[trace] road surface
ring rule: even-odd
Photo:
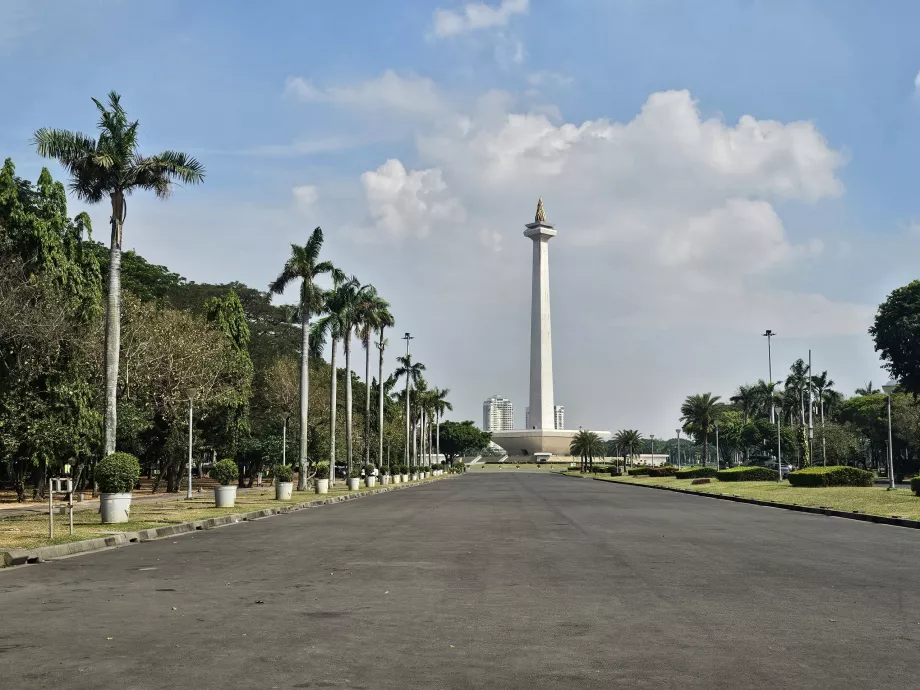
[[[539,473],[497,472],[469,475],[416,488],[171,539],[0,572],[0,687],[19,688],[466,688],[917,688],[916,650],[920,649],[920,535],[917,531]]]

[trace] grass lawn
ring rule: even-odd
[[[328,494],[320,496],[311,491],[294,493],[290,501],[275,501],[273,488],[255,489],[238,493],[235,508],[215,508],[213,492],[195,494],[190,502],[173,494],[160,501],[136,501],[131,505],[131,522],[114,525],[101,525],[98,510],[74,510],[74,535],[70,536],[67,515],[55,515],[55,539],[48,538],[48,515],[3,518],[0,513],[0,550],[31,548],[101,537],[124,532],[128,532],[238,513],[246,512],[355,493],[347,491],[344,480],[340,480]],[[360,491],[373,492],[385,487],[366,488],[362,485]],[[426,483],[436,479],[430,478],[412,484]]]
[[[896,517],[920,520],[920,497],[905,489],[890,491],[877,487],[792,487],[786,482],[720,482],[714,479],[710,484],[692,485],[692,479],[633,477],[613,477],[596,475],[604,480],[627,484],[674,487],[705,494],[720,494],[780,503],[858,512],[889,517]],[[578,472],[565,472],[570,475],[578,475]]]

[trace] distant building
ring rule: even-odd
[[[554,408],[554,428],[558,430],[565,430],[564,415],[564,406],[555,405]],[[530,408],[529,406],[525,408],[525,428],[530,429],[532,425],[530,419]]]
[[[500,396],[495,395],[483,402],[483,430],[488,432],[505,431],[513,430],[513,405],[510,400]]]

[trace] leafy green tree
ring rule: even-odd
[[[916,346],[920,333],[920,280],[916,280],[893,291],[879,307],[874,322],[869,331],[886,369],[905,391],[916,396],[920,394],[920,352]]]
[[[720,396],[714,396],[709,392],[688,396],[681,407],[681,419],[684,431],[692,435],[696,442],[703,444],[705,461],[708,465],[709,459],[709,439],[714,430],[715,424],[722,412],[723,406],[720,402]]]
[[[316,227],[304,247],[292,243],[292,253],[278,277],[269,286],[269,293],[280,294],[292,283],[300,280],[300,295],[299,306],[301,321],[300,434],[300,467],[297,491],[305,491],[308,460],[309,373],[310,339],[310,324],[311,314],[320,309],[323,301],[323,291],[315,283],[316,278],[324,274],[331,274],[338,278],[339,271],[328,261],[320,261],[320,253],[323,242],[322,228]],[[330,480],[333,476],[334,459],[330,463]]]
[[[127,197],[137,190],[153,191],[160,199],[169,197],[174,182],[193,184],[204,181],[204,168],[198,161],[181,152],[167,151],[147,158],[138,152],[138,121],[130,122],[116,92],[110,92],[107,106],[93,98],[100,115],[98,126],[100,135],[96,140],[82,133],[44,128],[35,131],[34,142],[40,155],[58,160],[71,176],[70,188],[80,200],[90,203],[98,203],[108,197],[111,203],[111,243],[108,276],[108,297],[106,319],[104,457],[115,452],[117,421],[117,392],[120,342],[121,254],[123,227],[127,212]]]
[[[491,434],[477,428],[473,421],[456,422],[450,421],[444,421],[441,425],[441,446],[448,462],[453,465],[457,457],[478,453],[484,450],[491,441]]]

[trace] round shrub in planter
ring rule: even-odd
[[[376,486],[377,477],[374,473],[375,469],[376,469],[373,464],[368,464],[365,468],[365,487],[372,487]]]
[[[293,491],[293,468],[288,465],[276,465],[273,469],[273,473],[275,481],[275,486],[276,500],[291,500]]]
[[[140,466],[136,457],[127,453],[116,452],[102,459],[97,465],[95,471],[95,481],[99,484],[100,494],[100,510],[102,523],[114,523],[127,522],[129,518],[131,499],[131,493],[140,475]]]
[[[912,478],[910,482],[910,487],[912,491],[916,496],[920,496],[920,476],[915,476],[917,477]]]
[[[316,465],[315,482],[315,494],[324,494],[328,493],[329,487],[329,462],[321,462]]]
[[[678,470],[675,475],[678,479],[712,478],[717,476],[717,470],[712,467],[691,467],[679,470]]]
[[[361,470],[357,467],[353,467],[349,475],[347,482],[348,490],[353,491],[360,489],[361,474]]]
[[[237,489],[237,482],[239,475],[238,467],[235,461],[231,459],[223,459],[214,464],[210,472],[210,477],[219,482],[222,486],[214,488],[216,507],[234,507]]]
[[[806,487],[850,486],[863,487],[870,487],[874,485],[874,476],[872,472],[849,466],[811,466],[789,473],[787,478],[792,486]]]
[[[775,481],[779,478],[777,470],[756,466],[741,466],[737,467],[718,471],[715,475],[719,481],[729,482],[732,481]]]

